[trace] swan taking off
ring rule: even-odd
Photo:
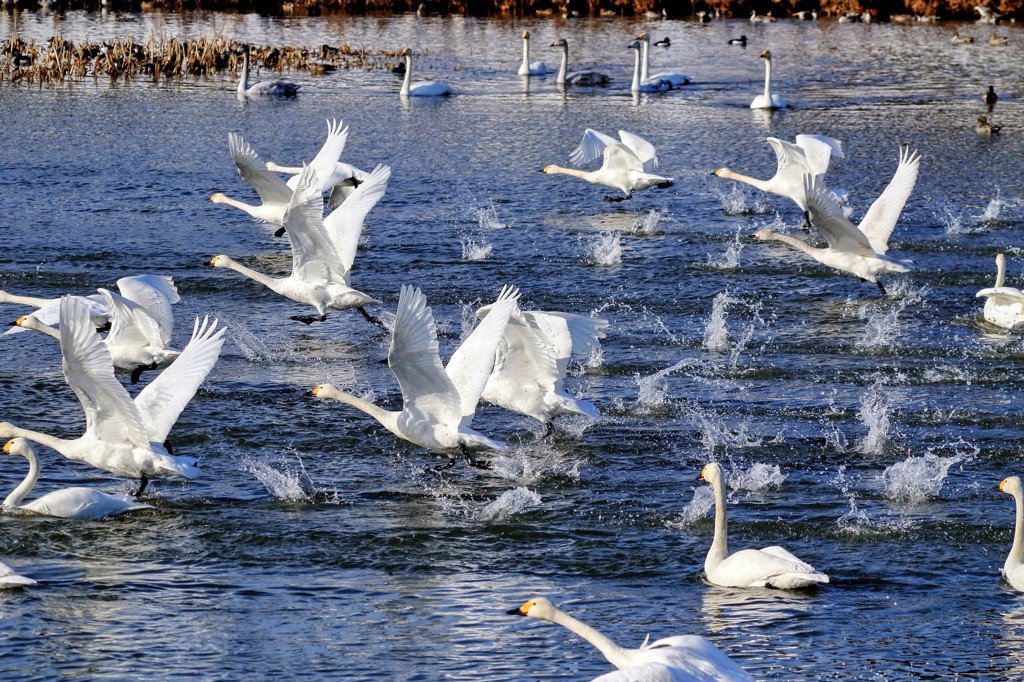
[[[446,366],[441,363],[434,319],[425,297],[418,288],[402,286],[387,361],[401,388],[404,406],[400,412],[388,411],[328,384],[319,385],[312,390],[313,397],[337,400],[357,408],[371,416],[398,437],[435,452],[448,452],[458,447],[474,466],[486,466],[471,457],[470,451],[482,449],[501,450],[505,445],[489,438],[470,428],[478,401],[493,367],[496,350],[519,294],[517,290],[505,287],[492,307],[489,315],[479,324],[454,353]],[[454,459],[450,457],[447,467],[454,464]]]
[[[562,52],[561,62],[556,79],[556,83],[561,85],[592,86],[605,85],[611,81],[607,75],[596,71],[575,71],[571,73],[567,73],[568,58],[568,43],[564,38],[560,38],[550,46],[560,48]]]
[[[286,229],[292,252],[292,273],[285,278],[274,278],[246,267],[225,255],[217,255],[209,262],[209,266],[231,269],[261,284],[284,297],[316,308],[319,316],[294,316],[290,318],[306,324],[326,320],[327,308],[341,310],[356,307],[372,324],[382,324],[366,312],[362,307],[377,300],[348,286],[348,271],[326,230],[323,218],[323,199],[314,171],[307,167],[300,176],[298,185],[291,198],[283,217],[282,226]],[[390,169],[386,169],[386,175],[390,176]],[[361,217],[358,224],[361,230],[362,222]],[[354,256],[354,246],[350,254]]]
[[[1012,476],[1002,480],[998,487],[999,490],[1013,496],[1016,510],[1013,543],[1009,554],[1003,566],[1002,573],[1009,584],[1017,591],[1024,591],[1024,494],[1019,476]]]
[[[1000,253],[996,255],[997,276],[994,287],[980,290],[975,296],[986,298],[983,313],[984,319],[990,323],[1005,329],[1011,329],[1015,326],[1024,322],[1024,294],[1019,289],[1004,286],[1006,263],[1004,254]]]
[[[60,334],[63,359],[62,368],[67,383],[78,396],[86,417],[85,433],[76,439],[66,439],[0,422],[0,440],[22,437],[55,450],[68,459],[82,461],[120,476],[140,479],[141,483],[137,496],[142,494],[151,476],[169,476],[195,478],[198,474],[194,458],[173,456],[167,446],[167,437],[175,422],[217,361],[224,341],[224,329],[217,330],[217,323],[196,320],[192,337],[176,361],[141,391],[134,401],[115,377],[109,351],[101,341],[89,319],[88,309],[71,297],[63,297],[61,304]]]
[[[39,466],[37,457],[25,438],[16,438],[7,442],[2,449],[3,454],[8,455],[22,456],[28,461],[29,471],[25,479],[10,493],[1,506],[5,509],[15,509],[48,516],[85,520],[94,520],[135,510],[153,507],[138,502],[131,497],[123,494],[113,495],[86,487],[71,487],[49,493],[28,503],[22,504],[23,500],[32,490],[38,478]]]
[[[651,172],[659,166],[654,146],[642,138],[626,131],[619,130],[620,141],[592,129],[586,129],[581,144],[570,154],[570,160],[577,165],[590,162],[600,157],[604,160],[599,170],[587,172],[550,164],[543,169],[544,173],[569,175],[589,182],[617,189],[624,193],[624,197],[605,196],[605,201],[619,201],[632,198],[632,192],[650,187],[667,188],[673,185],[673,178],[657,175]]]
[[[237,90],[238,98],[281,97],[292,97],[297,95],[300,86],[290,82],[279,80],[257,82],[249,87],[248,82],[250,67],[250,47],[246,45],[242,47],[243,57],[243,63]]]
[[[776,154],[777,166],[775,174],[766,181],[734,172],[725,166],[712,172],[713,175],[742,182],[767,192],[791,199],[806,213],[807,208],[803,178],[806,173],[818,178],[826,172],[833,157],[841,159],[845,158],[841,142],[830,137],[821,135],[796,135],[795,144],[772,137],[765,138]]]
[[[641,59],[641,79],[643,82],[658,81],[665,81],[669,83],[670,89],[678,88],[689,84],[691,79],[688,75],[677,72],[661,72],[650,75],[650,36],[646,33],[642,33],[636,37],[641,43],[642,50]]]
[[[630,649],[619,646],[608,637],[559,609],[546,598],[536,597],[511,610],[506,613],[559,624],[593,645],[620,672],[603,675],[593,681],[606,682],[678,681],[693,682],[752,682],[753,678],[707,639],[698,635],[683,635],[668,637],[649,643],[645,641],[640,648]]]
[[[699,480],[706,481],[712,485],[715,501],[715,523],[714,538],[705,560],[705,572],[709,583],[725,587],[771,587],[783,589],[797,589],[829,582],[829,578],[781,547],[773,546],[762,549],[747,549],[731,554],[728,549],[727,524],[725,489],[721,468],[718,463],[712,462],[704,467]]]
[[[772,110],[784,108],[788,105],[778,95],[771,92],[772,56],[770,51],[766,50],[761,53],[760,58],[765,60],[765,82],[763,94],[756,96],[750,105],[750,109],[763,109]]]
[[[523,31],[522,36],[523,49],[521,65],[518,70],[518,75],[522,76],[547,75],[547,68],[545,63],[538,61],[530,63],[529,42],[530,36],[529,31]]]
[[[229,136],[229,151],[240,176],[255,189],[261,200],[261,205],[251,205],[228,197],[222,193],[216,193],[209,198],[214,203],[221,203],[236,207],[258,220],[278,226],[282,224],[284,214],[292,195],[292,189],[282,180],[267,169],[266,165],[242,136],[232,132]]]
[[[809,175],[804,176],[807,204],[811,223],[825,238],[828,243],[826,248],[813,247],[800,239],[765,228],[753,235],[759,239],[783,242],[801,251],[821,263],[876,284],[884,296],[886,291],[879,277],[885,274],[908,272],[911,263],[886,256],[888,241],[917,179],[920,155],[901,147],[899,165],[892,179],[878,199],[872,205],[858,226],[854,226],[846,217],[831,191],[826,188],[820,177],[816,179]]]
[[[30,586],[37,584],[35,580],[22,576],[16,573],[8,566],[0,561],[0,589],[6,589]]]
[[[450,86],[446,83],[435,81],[423,81],[411,83],[412,64],[411,51],[407,48],[402,51],[406,69],[402,86],[400,92],[400,96],[432,97],[450,95],[452,91]]]
[[[348,195],[368,177],[369,173],[339,160],[347,141],[349,127],[342,127],[342,121],[328,120],[328,136],[318,153],[309,164],[316,173],[319,180],[321,193],[330,191],[327,208],[333,209],[340,205]],[[269,161],[265,163],[267,170],[293,176],[286,183],[290,189],[294,190],[298,183],[298,177],[302,171],[302,167],[285,167]]]
[[[589,354],[592,348],[597,348],[608,324],[606,320],[559,312],[522,311],[515,305],[496,352],[494,366],[481,397],[484,401],[533,418],[547,425],[549,435],[553,426],[553,419],[559,415],[572,414],[598,419],[600,414],[595,406],[588,401],[575,399],[567,394],[562,387],[572,353]],[[488,305],[477,310],[477,316],[484,320],[492,308]]]

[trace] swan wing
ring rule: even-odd
[[[530,319],[531,313],[524,313],[509,319],[496,350],[493,370],[489,382],[492,386],[503,385],[510,391],[521,391],[523,386],[536,386],[547,392],[553,392],[562,380],[553,347],[545,333]]]
[[[86,432],[91,432],[100,440],[117,443],[130,442],[135,446],[150,450],[149,441],[139,413],[127,392],[115,377],[110,353],[96,332],[86,307],[72,297],[63,297],[61,303],[60,337],[63,358],[62,368],[66,381],[79,398],[86,417]]]
[[[624,130],[619,130],[618,132],[622,143],[634,153],[641,162],[646,172],[652,172],[659,164],[655,148],[651,143],[637,135]]]
[[[197,317],[191,339],[174,362],[143,389],[135,399],[135,405],[146,427],[150,442],[163,443],[178,418],[218,360],[224,341],[225,328],[217,329],[217,320],[211,322],[205,317],[201,325]]]
[[[320,181],[319,189],[322,193],[332,189],[335,182],[336,167],[346,144],[349,130],[347,126],[343,127],[342,121],[333,119],[327,121],[328,133],[327,138],[319,151],[309,165],[315,172]]]
[[[542,315],[562,318],[566,323],[572,346],[571,353],[585,355],[590,353],[592,348],[599,347],[601,339],[606,337],[605,331],[609,325],[608,320],[570,313],[546,311]]]
[[[827,189],[821,179],[805,174],[803,180],[807,205],[812,225],[819,230],[828,242],[830,248],[835,251],[872,258],[877,257],[866,235],[850,222],[846,217],[831,191]]]
[[[267,169],[264,163],[249,144],[242,136],[235,133],[229,133],[229,150],[232,158],[241,177],[255,189],[264,204],[287,204],[292,196],[292,192],[284,181]]]
[[[661,663],[653,662],[649,662],[631,666],[593,678],[592,682],[711,682],[714,678],[695,677],[680,670],[676,670]]]
[[[605,148],[603,164],[600,171],[618,173],[637,173],[643,175],[647,173],[644,170],[643,165],[633,152],[628,148],[620,143],[616,143]],[[665,180],[665,178],[658,178],[657,180],[650,183],[651,184]]]
[[[867,237],[874,251],[883,255],[888,249],[888,240],[916,183],[919,167],[920,156],[916,151],[912,152],[906,147],[901,149],[899,165],[893,177],[881,195],[873,203],[860,223],[860,229]]]
[[[770,556],[784,562],[788,562],[791,566],[792,570],[812,573],[816,570],[810,565],[800,559],[787,550],[779,546],[771,546],[758,550],[762,553]]]
[[[319,189],[319,180],[311,167],[304,166],[295,190],[290,198],[282,222],[290,242],[292,253],[292,276],[306,282],[321,282],[327,280],[344,282],[345,278],[336,249],[328,236],[323,223],[323,196]]]
[[[8,566],[0,561],[0,588],[9,587],[15,587],[35,585],[36,581],[17,574]]]
[[[980,290],[976,293],[976,297],[982,297],[995,299],[1002,304],[1018,303],[1024,303],[1024,294],[1019,289],[1010,287],[993,287]]]
[[[777,164],[776,172],[769,182],[777,184],[783,183],[788,187],[797,188],[801,187],[803,175],[808,174],[816,175],[808,162],[804,149],[798,145],[781,140],[777,138],[770,137],[766,139],[776,154]]]
[[[804,152],[810,171],[815,175],[825,173],[828,169],[831,158],[835,157],[841,159],[845,158],[841,142],[830,137],[822,135],[809,135],[801,134],[796,136],[796,143]]]
[[[457,425],[461,418],[459,395],[440,360],[436,326],[425,296],[419,289],[404,285],[401,289],[388,357],[388,362],[400,385],[403,397],[403,421],[410,423],[426,422]]]
[[[497,347],[503,335],[513,308],[517,305],[519,293],[517,288],[505,286],[491,308],[489,313],[463,342],[451,357],[445,369],[460,397],[462,417],[471,417],[474,413],[478,402],[493,368]]]
[[[378,164],[373,172],[351,192],[341,205],[323,220],[324,227],[339,256],[341,268],[347,284],[352,264],[353,264],[366,215],[380,200],[384,194],[391,176],[391,167]]]
[[[107,302],[110,311],[109,315],[111,327],[107,337],[107,344],[139,348],[150,346],[164,348],[169,339],[164,336],[157,321],[140,306],[120,295],[103,288],[97,289]]]
[[[602,158],[605,148],[611,145],[619,144],[619,142],[610,136],[589,128],[585,130],[582,140],[578,146],[570,155],[570,160],[573,164],[578,166]]]
[[[165,340],[165,344],[169,342],[173,329],[173,311],[172,306],[181,300],[172,277],[159,275],[141,275],[121,278],[116,283],[121,296],[141,306],[157,323]]]

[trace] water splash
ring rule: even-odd
[[[893,500],[914,503],[918,503],[938,496],[950,468],[954,465],[973,460],[980,452],[980,447],[961,440],[932,450],[920,457],[909,457],[886,468],[881,475],[886,497]],[[954,454],[947,457],[937,455],[935,449],[952,449]]]
[[[864,395],[858,416],[860,420],[868,429],[868,433],[859,443],[857,449],[864,454],[881,454],[887,441],[890,427],[889,412],[889,398],[884,381],[879,376]]]
[[[540,506],[542,501],[540,496],[527,488],[521,486],[503,493],[497,499],[489,503],[478,512],[477,519],[483,521],[500,521]]]
[[[688,403],[686,407],[685,417],[698,431],[708,459],[713,459],[716,454],[724,453],[731,449],[740,449],[759,446],[763,443],[763,439],[749,436],[749,426],[748,422],[743,422],[732,428],[719,413],[710,407],[704,407],[694,403]]]
[[[731,338],[727,323],[729,310],[737,308],[744,310],[750,315],[750,322],[742,330],[740,334],[732,344],[730,358],[732,367],[737,367],[739,358],[754,335],[755,329],[758,325],[763,325],[763,321],[760,317],[761,301],[750,303],[739,298],[731,296],[727,290],[716,295],[713,301],[711,316],[706,324],[703,345],[705,349],[714,352],[722,352],[729,351]]]
[[[905,517],[890,518],[880,521],[873,520],[866,510],[860,508],[856,494],[851,490],[845,474],[846,470],[845,465],[840,467],[834,483],[840,488],[841,495],[848,499],[849,507],[848,511],[837,520],[837,525],[842,532],[849,535],[859,537],[888,537],[896,533],[903,533],[911,529],[915,525],[914,521]]]
[[[690,359],[684,359],[669,367],[658,371],[651,375],[643,377],[638,375],[634,377],[638,387],[637,407],[644,411],[664,406],[668,400],[668,376],[682,369],[692,366],[695,362]]]
[[[710,191],[721,202],[724,212],[729,216],[759,215],[768,213],[768,201],[766,196],[762,193],[749,192],[737,184],[733,184],[728,191],[716,186]]]
[[[707,485],[702,485],[695,488],[693,493],[693,497],[680,514],[678,520],[669,521],[666,525],[670,528],[677,529],[691,525],[695,522],[704,518],[714,506],[714,493],[712,488]]]
[[[779,465],[771,465],[764,463],[755,463],[745,470],[734,469],[730,472],[728,480],[729,487],[733,489],[756,493],[762,493],[766,491],[779,489],[787,477],[781,473]]]
[[[569,459],[546,441],[535,441],[527,446],[507,447],[503,452],[493,455],[490,460],[491,472],[498,477],[524,485],[531,485],[548,478],[559,477],[575,481],[579,480],[582,461]]]
[[[941,208],[934,216],[936,221],[944,226],[947,236],[955,236],[965,234],[969,231],[965,226],[965,222],[961,210],[948,205]]]
[[[264,485],[268,492],[277,499],[292,502],[312,503],[320,494],[315,485],[309,477],[300,458],[296,457],[297,466],[281,461],[274,463],[257,460],[249,460],[243,463],[242,470],[251,474]],[[328,501],[335,503],[341,502],[336,494],[332,494]]]
[[[493,202],[485,206],[476,208],[476,216],[480,229],[485,230],[490,230],[503,229],[509,227],[499,219]]]
[[[724,252],[718,255],[717,260],[714,254],[709,254],[709,259],[706,266],[714,269],[728,271],[734,271],[738,269],[739,265],[739,257],[745,245],[741,242],[741,237],[743,228],[739,227],[735,233],[733,241],[729,243]]]
[[[462,250],[462,259],[465,261],[482,261],[487,259],[491,254],[494,246],[481,238],[476,239],[463,235],[460,239]]]
[[[612,266],[621,264],[622,252],[621,242],[619,234],[611,232],[604,232],[586,244],[584,262],[591,265]]]
[[[663,210],[652,209],[645,215],[635,218],[631,233],[638,236],[652,236],[658,234],[657,225],[667,217],[667,211]]]

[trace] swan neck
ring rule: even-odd
[[[248,88],[249,66],[249,56],[248,52],[243,52],[243,63],[239,82],[237,90],[241,94],[247,93]]]
[[[566,84],[568,54],[568,45],[562,45],[562,54],[560,66],[556,80],[556,84]]]
[[[822,250],[815,247],[797,238],[787,235],[773,232],[769,237],[770,240],[778,241],[789,245],[813,257]]]
[[[650,78],[649,71],[649,56],[650,42],[649,38],[641,41],[642,58],[641,59],[641,79],[645,81]]]
[[[589,181],[591,176],[591,172],[554,165],[550,165],[546,167],[545,172],[551,174],[561,174],[579,178]]]
[[[29,466],[29,471],[25,478],[7,497],[3,502],[3,506],[8,507],[18,507],[34,486],[38,478],[39,472],[38,460],[34,452],[30,450],[24,456],[28,460]]]
[[[522,67],[529,70],[529,39],[525,37],[523,39],[523,48]]]
[[[641,78],[641,52],[639,48],[635,50],[634,68],[631,89],[632,92],[638,92]]]
[[[340,390],[332,390],[326,397],[345,403],[362,411],[375,419],[395,435],[403,439],[408,440],[398,427],[398,418],[400,413],[386,410],[369,401],[360,398]]]
[[[28,306],[36,308],[41,308],[49,304],[50,300],[35,297],[16,295],[10,294],[4,291],[0,291],[0,303],[10,303]]]
[[[718,171],[719,177],[730,179],[744,183],[766,192],[770,192],[769,187],[769,181],[759,179],[748,176],[732,171],[727,168],[723,168]]]
[[[720,480],[713,484],[715,503],[715,520],[714,537],[705,562],[705,571],[707,571],[728,557],[727,522],[727,517],[724,484]]]
[[[228,268],[240,273],[249,278],[260,283],[274,291],[279,293],[279,288],[280,280],[261,273],[237,262],[232,259],[227,261]]]
[[[996,258],[997,270],[997,274],[995,283],[995,287],[999,288],[1004,286],[1006,268],[1005,257],[1001,254]]]
[[[82,459],[75,455],[68,446],[71,441],[47,434],[14,426],[11,426],[4,431],[4,438],[14,438],[21,437],[43,446],[53,449],[69,459]]]
[[[585,640],[599,650],[612,665],[619,669],[627,667],[631,662],[628,650],[621,647],[609,638],[590,626],[574,618],[561,610],[555,609],[550,621],[563,626]]]
[[[406,69],[402,87],[400,91],[400,95],[408,95],[410,91],[411,81],[411,73],[412,69],[411,67],[412,61],[410,55],[405,55],[405,63]]]
[[[245,203],[222,194],[219,203],[223,203],[239,209],[245,212],[254,218],[261,220],[263,219],[257,212],[258,207]]]
[[[1019,492],[1014,494],[1016,509],[1014,540],[1008,557],[1006,563],[1007,566],[1019,566],[1024,560],[1024,496]]]
[[[770,89],[771,83],[771,59],[765,59],[765,79],[764,96],[770,105],[771,101],[771,93]]]

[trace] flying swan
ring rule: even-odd
[[[721,468],[718,463],[712,462],[704,467],[699,480],[708,482],[713,486],[715,502],[715,523],[714,538],[705,561],[705,573],[710,583],[725,587],[771,587],[783,589],[797,589],[829,582],[829,578],[781,547],[773,546],[762,549],[747,549],[731,554],[728,549],[726,505],[725,492]]]
[[[588,86],[593,86],[604,85],[612,81],[606,74],[594,71],[575,71],[571,73],[567,73],[568,58],[568,44],[565,38],[560,38],[550,47],[559,47],[562,53],[560,66],[556,78],[556,84],[563,85]]]
[[[401,290],[387,361],[401,388],[403,401],[402,411],[388,411],[328,384],[319,385],[312,390],[313,397],[340,401],[365,412],[398,437],[435,452],[447,453],[458,448],[474,466],[484,466],[471,457],[470,451],[483,449],[500,450],[505,446],[470,428],[479,399],[493,366],[496,349],[519,295],[517,290],[505,286],[488,314],[459,347],[445,366],[440,360],[436,326],[425,296],[419,289],[404,285]],[[455,460],[450,456],[446,467],[453,465]]]
[[[210,202],[230,205],[243,211],[259,221],[281,226],[283,217],[293,193],[286,183],[269,170],[251,146],[242,136],[232,132],[229,136],[229,151],[240,176],[255,189],[262,202],[258,205],[247,204],[229,197],[222,193],[215,193],[210,198]]]
[[[401,53],[404,58],[406,68],[403,83],[400,92],[400,96],[404,97],[408,96],[425,97],[447,96],[452,93],[451,87],[446,83],[435,81],[422,81],[414,83],[411,82],[412,65],[411,52],[407,47]]]
[[[117,495],[108,494],[88,487],[71,487],[51,492],[30,502],[22,504],[23,500],[32,490],[38,478],[39,466],[37,457],[25,438],[16,438],[7,442],[3,447],[2,454],[26,457],[29,464],[29,472],[25,478],[7,497],[1,506],[5,509],[15,509],[48,516],[84,520],[94,520],[135,510],[153,507],[138,502],[131,497],[123,494]]]
[[[547,67],[545,63],[538,61],[530,63],[529,44],[529,40],[530,36],[529,31],[523,31],[522,35],[523,51],[521,64],[518,70],[518,76],[524,76],[547,75]]]
[[[750,109],[761,109],[772,110],[784,108],[788,105],[778,95],[771,92],[771,73],[772,69],[771,62],[771,52],[766,50],[761,53],[760,58],[765,59],[765,85],[763,94],[756,96],[750,105]]]
[[[1009,554],[1003,566],[1002,573],[1009,584],[1017,591],[1024,591],[1024,548],[1024,494],[1019,476],[1012,476],[1003,480],[998,486],[999,490],[1013,496],[1016,510],[1013,543]]]
[[[543,169],[544,173],[569,175],[589,182],[617,189],[624,193],[624,197],[605,196],[605,201],[620,201],[631,198],[634,191],[651,187],[666,188],[673,185],[673,178],[657,175],[650,172],[659,166],[654,146],[642,138],[626,131],[619,130],[620,141],[592,129],[586,129],[581,144],[570,154],[570,160],[577,165],[590,162],[598,158],[603,158],[602,166],[598,170],[588,172],[549,164]]]
[[[777,241],[790,245],[823,264],[876,284],[884,296],[887,292],[880,279],[881,275],[906,272],[910,269],[910,262],[898,260],[885,255],[888,249],[888,241],[917,179],[920,156],[906,148],[901,148],[899,165],[890,183],[864,216],[859,226],[854,226],[846,217],[831,191],[826,188],[820,178],[804,177],[808,209],[811,223],[826,239],[828,246],[824,248],[814,247],[797,238],[765,228],[755,233],[756,239]]]
[[[279,80],[257,82],[249,86],[248,82],[250,67],[250,47],[246,45],[242,47],[243,57],[243,64],[237,89],[238,98],[242,99],[249,97],[255,98],[264,97],[289,97],[297,95],[300,86],[290,82]]]
[[[63,297],[61,304],[60,335],[63,358],[62,367],[66,381],[79,398],[85,415],[85,432],[78,438],[66,439],[0,422],[0,439],[24,438],[55,450],[68,459],[85,462],[119,476],[141,479],[136,498],[145,490],[149,477],[164,476],[195,478],[198,474],[194,458],[173,456],[167,445],[167,436],[177,419],[217,361],[224,341],[224,329],[217,330],[217,323],[196,320],[192,337],[176,361],[141,391],[134,401],[115,377],[109,351],[101,341],[90,321],[88,309],[72,297]]]
[[[681,635],[660,639],[650,643],[646,641],[638,649],[630,649],[619,646],[606,636],[554,606],[547,598],[538,597],[525,602],[522,606],[509,610],[509,614],[547,621],[561,625],[594,646],[619,671],[597,677],[592,682],[641,682],[645,681],[706,682],[752,682],[753,678],[706,638],[698,635]]]
[[[990,323],[1005,329],[1011,329],[1018,324],[1024,322],[1024,294],[1019,289],[1004,286],[1006,263],[1004,254],[1000,253],[996,255],[997,276],[994,287],[980,290],[975,296],[986,298],[983,313],[984,319]]]

